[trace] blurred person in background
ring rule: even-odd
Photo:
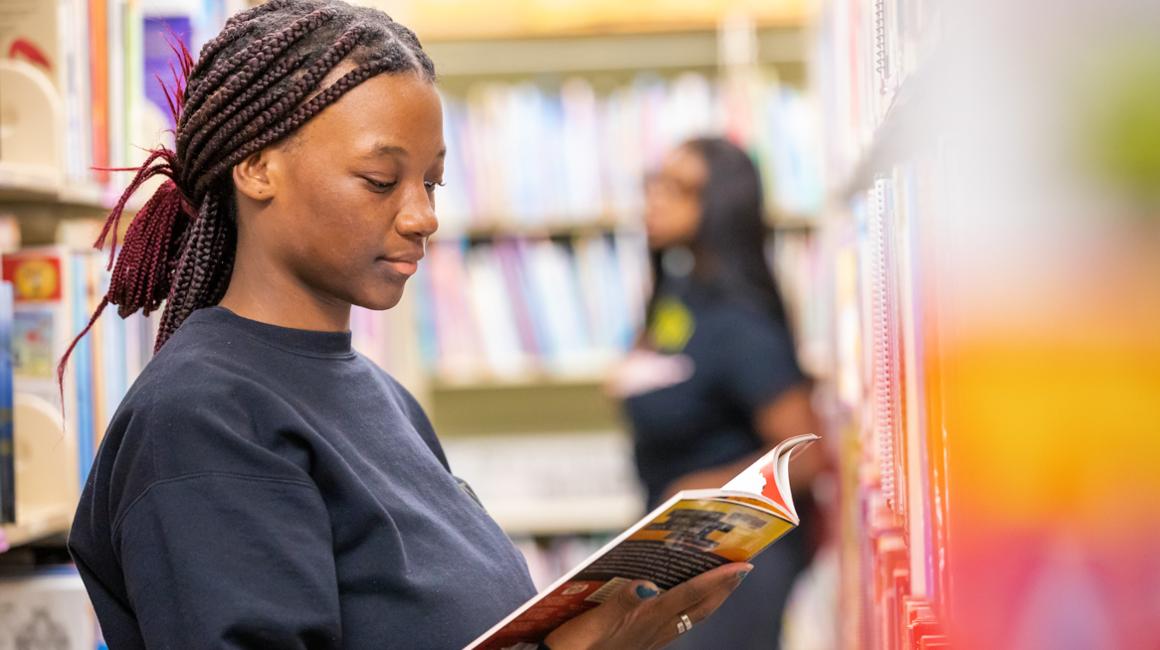
[[[747,153],[733,144],[718,138],[692,139],[668,154],[659,169],[646,179],[646,225],[654,281],[644,326],[634,347],[610,380],[611,393],[622,399],[634,436],[635,460],[651,509],[679,490],[719,487],[783,439],[817,430],[817,419],[810,403],[811,383],[799,367],[785,309],[766,257],[767,233],[760,175]],[[794,579],[810,560],[814,532],[808,486],[823,466],[822,457],[817,446],[794,461],[793,485],[803,525],[756,558],[753,574],[715,616],[678,639],[672,648],[728,648],[736,650],[777,648],[784,605]]]

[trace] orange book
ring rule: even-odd
[[[90,51],[89,55],[92,116],[92,161],[94,177],[103,184],[109,182],[109,172],[102,170],[110,166],[109,127],[109,79],[108,12],[107,0],[88,0],[89,10],[89,33]]]

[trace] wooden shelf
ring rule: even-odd
[[[81,183],[69,183],[51,170],[25,169],[0,163],[0,204],[11,203],[53,204],[102,211],[110,209],[115,201],[110,198],[108,189],[95,182]],[[140,207],[142,199],[138,198],[128,206],[127,211],[133,212]]]
[[[515,223],[502,219],[481,220],[480,224],[463,227],[451,226],[441,228],[431,240],[434,244],[448,241],[457,243],[464,239],[471,241],[483,241],[504,238],[558,238],[610,233],[618,233],[645,236],[643,223],[608,217],[586,220],[546,220],[542,223],[530,224]],[[817,219],[809,215],[775,213],[768,216],[770,227],[776,231],[808,231],[817,228]]]
[[[617,533],[636,522],[644,512],[643,499],[635,495],[625,495],[621,497],[569,498],[547,501],[514,500],[485,503],[487,510],[505,532],[511,535],[550,535],[576,533]]]
[[[443,373],[435,375],[431,383],[432,390],[441,392],[493,390],[523,390],[545,388],[599,387],[603,384],[609,371],[607,366],[589,370],[564,373],[544,371],[531,371],[515,375],[496,375],[484,373],[457,374]]]
[[[51,537],[67,534],[72,522],[72,510],[58,509],[30,513],[23,517],[16,523],[0,525],[0,552]]]
[[[538,434],[563,431],[614,431],[623,429],[618,403],[604,393],[604,374],[595,372],[565,376],[549,374],[533,375],[517,378],[482,378],[433,381],[429,391],[428,410],[437,431],[444,437],[504,434]]]
[[[425,49],[431,57],[441,78],[547,75],[644,71],[671,71],[718,68],[721,64],[719,37],[714,27],[697,31],[678,31],[663,33],[610,34],[606,31],[587,35],[556,35],[548,37],[521,37],[498,39],[467,38],[454,40],[437,40],[425,43]],[[805,63],[807,52],[807,39],[799,27],[760,30],[757,35],[757,61],[762,64],[799,66]]]
[[[103,192],[97,184],[67,184],[56,175],[48,171],[18,169],[0,163],[0,201],[9,202],[43,202],[85,206],[102,207]]]
[[[770,227],[777,232],[810,232],[818,228],[818,219],[816,218],[804,215],[779,215],[773,217],[770,223]]]
[[[432,239],[433,244],[441,241],[474,240],[486,240],[502,238],[517,238],[568,237],[617,232],[643,234],[643,225],[627,223],[624,219],[602,218],[577,220],[548,219],[541,223],[516,223],[503,219],[491,219],[481,220],[475,225],[468,225],[464,227],[450,226],[440,229]]]
[[[554,37],[582,34],[635,34],[659,31],[714,30],[725,16],[743,14],[761,27],[805,25],[811,10],[811,3],[801,0],[640,0],[629,2],[618,0],[586,0],[582,2],[560,2],[556,0],[494,0],[488,3],[470,2],[466,0],[399,0],[388,4],[382,0],[374,0],[376,4],[387,5],[399,20],[416,31],[425,42],[467,38],[499,38]]]
[[[0,200],[9,201],[25,201],[56,200],[59,195],[60,183],[56,175],[29,170],[21,170],[0,164]]]

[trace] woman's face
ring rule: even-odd
[[[246,228],[254,230],[263,255],[271,257],[269,267],[287,273],[316,300],[336,304],[347,303],[374,309],[388,309],[399,302],[406,280],[415,273],[427,239],[437,228],[434,195],[436,186],[442,183],[445,150],[440,99],[434,87],[415,73],[380,74],[356,86],[304,125],[295,136],[269,151],[266,169],[272,190],[268,208],[257,213]],[[345,63],[330,75],[324,86],[354,67]]]
[[[645,223],[649,246],[654,250],[691,243],[697,234],[701,219],[701,194],[708,177],[708,169],[702,157],[690,148],[682,147],[671,151],[664,159],[658,170],[646,179],[645,194]]]

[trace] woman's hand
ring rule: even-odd
[[[716,610],[740,583],[753,567],[746,563],[733,563],[708,571],[660,595],[652,582],[632,581],[604,603],[559,627],[548,636],[545,642],[552,650],[643,650],[662,647],[678,636],[683,614],[695,625]]]

